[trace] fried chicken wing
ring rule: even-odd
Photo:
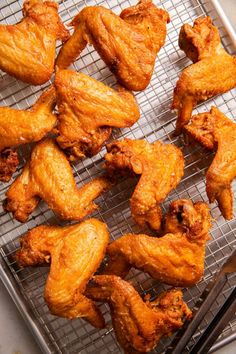
[[[46,134],[52,130],[57,120],[56,116],[51,113],[56,103],[56,97],[54,88],[52,86],[44,92],[30,110],[27,111],[23,110],[18,110],[7,107],[0,107],[0,181],[9,181],[12,175],[15,171],[19,162],[18,159],[17,152],[8,148],[28,143],[38,141],[43,138]]]
[[[69,32],[65,28],[60,19],[58,13],[58,6],[54,1],[34,0],[29,0],[24,2],[23,9],[23,20],[17,24],[11,25],[0,25],[0,69],[17,78],[27,83],[34,85],[39,85],[48,81],[53,73],[56,44],[57,39],[64,41],[69,38]]]
[[[151,237],[143,234],[138,235],[132,234],[125,235],[111,243],[108,247],[107,252],[109,256],[109,261],[104,273],[107,274],[113,274],[125,277],[132,266],[148,273],[153,278],[174,286],[192,286],[200,280],[204,271],[205,244],[209,237],[208,233],[211,226],[211,219],[208,206],[204,203],[200,202],[194,204],[188,200],[179,200],[171,203],[169,212],[165,219],[164,236],[159,238],[155,237]]]
[[[169,21],[169,16],[167,12],[156,7],[151,0],[141,0],[137,5],[127,8],[118,16],[109,10],[101,6],[96,6],[85,7],[74,19],[71,23],[75,30],[72,36],[63,46],[56,61],[57,66],[62,69],[67,67],[74,62],[88,43],[94,46],[94,47],[101,57],[123,86],[130,90],[139,91],[145,89],[149,83],[151,78],[157,54],[164,44],[166,36],[166,25]]]
[[[212,20],[208,17],[203,17],[195,20],[193,27],[188,24],[183,25],[180,32],[179,41],[180,47],[194,63],[183,71],[177,83],[174,93],[174,98],[172,108],[178,110],[178,117],[176,127],[176,132],[180,133],[185,125],[188,123],[191,117],[193,108],[199,103],[215,96],[215,95],[224,93],[236,87],[236,58],[228,54],[222,47],[218,30],[212,23]]]
[[[68,70],[61,70],[56,74],[55,83],[59,115],[58,136],[57,141],[62,149],[65,149],[71,160],[81,159],[86,156],[92,156],[99,152],[103,144],[110,136],[112,131],[112,127],[122,128],[131,126],[138,120],[140,115],[138,106],[132,93],[118,86],[118,92],[98,81],[82,73],[78,73]]]
[[[206,174],[206,187],[208,198],[211,203],[217,201],[223,216],[227,219],[233,219],[233,198],[231,184],[236,175],[236,124],[227,117],[215,107],[212,107],[210,112],[199,114],[192,117],[191,125],[185,126],[185,131],[192,137],[207,149],[212,150],[216,150],[216,154],[213,161]]]
[[[191,311],[183,300],[182,292],[179,290],[172,289],[163,293],[152,302],[148,301],[144,302],[134,288],[129,283],[114,275],[99,275],[92,278],[92,284],[87,285],[86,294],[91,300],[108,302],[111,310],[112,321],[116,336],[119,343],[126,353],[146,353],[152,350],[157,344],[162,336],[168,336],[174,331],[180,328],[183,324],[184,319],[191,319]]]
[[[80,220],[87,215],[93,212],[98,207],[93,202],[101,193],[110,188],[110,182],[104,177],[97,178],[78,189],[74,178],[71,166],[63,153],[50,138],[38,143],[32,151],[30,159],[24,168],[22,174],[15,180],[6,194],[7,198],[4,205],[6,211],[12,212],[14,217],[21,222],[25,222],[36,207],[40,199],[43,199],[53,211],[63,219],[68,220]]]
[[[16,260],[20,266],[35,266],[47,263],[51,263],[50,270],[47,280],[44,293],[45,300],[52,314],[71,319],[81,317],[88,321],[94,326],[100,328],[104,327],[104,320],[102,315],[93,302],[84,295],[86,284],[97,269],[103,259],[109,239],[109,234],[106,225],[98,220],[91,219],[75,225],[63,227],[42,225],[33,229],[21,238],[21,248],[16,255]]]
[[[116,141],[106,146],[108,152],[105,156],[106,161],[105,166],[111,176],[117,174],[117,170],[123,173],[132,172],[137,175],[141,175],[140,179],[130,200],[131,209],[132,215],[136,222],[141,226],[148,224],[153,230],[159,230],[161,223],[162,212],[159,204],[163,202],[172,189],[176,187],[180,181],[184,173],[184,159],[181,150],[172,144],[165,145],[158,141],[151,144],[144,140],[134,140],[126,139],[122,141]]]

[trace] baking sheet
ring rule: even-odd
[[[223,24],[229,35],[235,48],[236,48],[236,17],[235,2],[233,5],[234,0],[211,0],[213,5],[221,19]],[[232,6],[231,11],[230,10],[230,6]]]
[[[171,17],[165,46],[159,53],[151,83],[145,91],[135,94],[141,110],[141,119],[130,129],[114,130],[113,139],[128,137],[135,139],[144,138],[151,142],[160,139],[165,142],[175,143],[183,149],[186,165],[184,177],[177,189],[172,192],[163,205],[163,210],[167,209],[171,201],[180,198],[190,198],[194,201],[200,200],[207,201],[205,189],[205,171],[214,157],[198,146],[185,146],[181,137],[174,137],[173,133],[176,113],[169,111],[174,87],[180,73],[190,62],[178,48],[178,34],[182,23],[191,23],[199,16],[209,14],[220,29],[223,44],[231,54],[235,51],[231,41],[210,1],[188,0],[164,0],[153,2],[169,11]],[[1,262],[0,275],[39,343],[45,353],[83,353],[121,353],[111,326],[109,308],[105,303],[100,305],[107,323],[107,328],[99,331],[80,319],[71,321],[51,316],[43,299],[43,291],[48,272],[47,268],[33,268],[19,269],[12,256],[19,245],[19,237],[30,229],[43,223],[64,225],[42,201],[26,224],[20,224],[0,207],[0,228]],[[216,205],[212,203],[211,210],[215,222],[211,232],[212,240],[207,243],[206,268],[204,279],[192,289],[184,289],[185,300],[192,307],[207,283],[236,245],[236,220],[225,222]],[[149,232],[138,227],[130,216],[129,199],[136,181],[129,179],[122,179],[119,184],[99,198],[100,210],[94,216],[108,223],[112,240],[128,232]],[[41,87],[28,86],[1,72],[0,85],[1,104],[23,109],[29,107],[49,83]],[[110,85],[116,83],[114,78],[92,47],[87,47],[73,67]],[[86,5],[102,5],[110,8],[118,14],[123,9],[137,2],[132,0],[91,0],[83,1],[65,0],[60,2],[60,14],[65,24]],[[86,159],[74,166],[74,175],[79,186],[102,172],[103,157],[105,148],[99,154],[91,159]],[[198,106],[194,113],[210,110],[211,105],[215,105],[232,120],[236,115],[236,89]],[[165,287],[142,272],[132,271],[129,278],[142,296],[149,292],[154,297]],[[22,1],[2,0],[0,6],[1,23],[15,23],[21,19]],[[201,328],[190,344],[192,345],[203,328],[211,319],[230,291],[236,284],[236,277],[231,277],[226,287],[204,320]],[[231,339],[235,338],[236,321],[234,318],[215,348]],[[170,339],[164,339],[157,347],[154,353],[163,353]],[[4,200],[6,192],[10,184],[0,184],[0,200]],[[24,160],[22,154],[22,163],[14,177],[20,173]]]

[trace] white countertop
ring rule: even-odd
[[[42,354],[30,332],[26,326],[18,311],[1,282],[0,280],[0,354]],[[236,29],[236,0],[221,0],[222,4],[224,4],[227,8],[227,13],[230,17],[233,24],[235,24]],[[223,349],[219,350],[217,354],[236,354],[236,343],[234,342],[229,345]]]
[[[42,354],[41,350],[39,349],[25,323],[1,281],[0,282],[0,354]]]
[[[227,16],[230,20],[230,21],[236,31],[236,1],[234,0],[220,0],[220,2],[225,10]]]

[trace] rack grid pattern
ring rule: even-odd
[[[117,129],[113,131],[112,139],[121,139],[125,137],[136,139],[144,138],[150,142],[160,139],[164,142],[171,142],[182,148],[185,158],[185,174],[180,184],[168,197],[162,208],[167,211],[170,202],[175,199],[184,198],[207,201],[205,189],[205,172],[212,160],[212,154],[208,153],[198,146],[186,146],[181,138],[173,135],[176,114],[170,108],[174,88],[180,72],[191,63],[178,48],[178,34],[182,23],[193,23],[194,19],[200,16],[209,14],[220,29],[223,44],[229,53],[235,53],[231,43],[209,1],[205,0],[153,0],[156,5],[166,9],[170,14],[171,22],[168,26],[168,33],[166,43],[159,53],[151,83],[145,91],[135,94],[141,110],[141,119],[130,129]],[[96,353],[104,354],[121,352],[112,329],[108,305],[100,304],[108,328],[98,331],[80,319],[71,321],[51,316],[43,299],[43,290],[47,276],[47,268],[32,268],[20,269],[14,261],[14,253],[19,247],[19,237],[32,228],[41,224],[64,224],[42,201],[27,223],[21,225],[0,207],[0,237],[1,255],[14,288],[18,289],[43,337],[51,353],[78,354]],[[221,216],[217,205],[211,205],[211,211],[214,222],[211,232],[212,239],[207,244],[204,279],[192,289],[184,289],[185,299],[192,308],[207,283],[236,245],[236,220],[227,221]],[[108,224],[112,240],[128,232],[150,232],[150,230],[141,230],[133,221],[130,214],[129,201],[135,183],[133,179],[124,179],[110,191],[98,199],[100,210],[94,215]],[[30,107],[44,88],[51,83],[37,88],[20,82],[4,73],[0,73],[0,88],[1,106],[6,105],[21,109]],[[123,9],[136,3],[135,0],[65,0],[59,2],[60,17],[67,24],[84,6],[99,5],[108,7],[118,14]],[[115,79],[92,47],[87,47],[72,68],[85,73],[112,86],[115,84]],[[74,174],[78,185],[86,183],[93,177],[101,174],[105,147],[98,155],[90,159],[86,159],[73,166]],[[207,111],[214,104],[233,120],[236,115],[236,89],[202,104],[196,108],[195,113]],[[154,297],[166,287],[141,272],[131,271],[129,279],[142,296],[149,293]],[[22,1],[2,0],[0,7],[0,23],[14,24],[22,18]],[[236,277],[229,277],[227,285],[206,317],[199,331],[192,339],[187,350],[194,344],[203,329],[209,322],[236,284]],[[236,331],[236,318],[234,318],[222,335],[220,340],[231,337]],[[152,353],[163,353],[171,339],[163,339]],[[0,201],[4,200],[6,192],[10,184],[0,184]],[[21,154],[21,164],[13,177],[20,173],[25,160]]]

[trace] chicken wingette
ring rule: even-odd
[[[42,139],[47,133],[51,131],[56,123],[57,119],[55,115],[52,112],[56,104],[56,96],[54,88],[52,86],[42,94],[30,110],[19,110],[8,107],[0,107],[0,181],[8,182],[15,171],[19,163],[17,151],[14,148],[20,145],[38,141]]]
[[[123,86],[130,90],[139,91],[146,88],[150,81],[153,71],[157,54],[165,42],[166,34],[166,25],[169,21],[169,16],[166,11],[158,8],[152,3],[152,0],[141,0],[137,5],[129,7],[121,12],[120,16],[115,15],[112,11],[101,6],[93,6],[85,7],[74,19],[71,24],[75,29],[73,35],[63,46],[56,61],[56,65],[61,69],[65,69],[76,60],[88,43],[92,45]]]
[[[216,107],[212,107],[210,112],[203,113],[193,116],[190,124],[185,127],[185,132],[197,141],[203,146],[209,150],[215,150],[216,152],[214,159],[206,174],[206,189],[210,204],[216,200],[223,216],[228,220],[233,218],[233,194],[231,184],[236,176],[236,124],[222,113]]]
[[[98,153],[101,149],[105,141],[108,140],[112,132],[112,127],[120,128],[131,127],[140,117],[139,109],[135,99],[132,93],[119,86],[118,87],[118,92],[87,75],[69,70],[60,70],[56,75],[54,84],[57,92],[58,118],[59,123],[57,127],[58,136],[57,141],[61,148],[64,149],[70,160],[75,160],[80,159],[86,156],[90,157]]]
[[[183,295],[181,290],[173,289],[162,293],[153,301],[143,301],[132,285],[118,277],[113,275],[98,275],[93,277],[91,282],[87,287],[85,295],[95,301],[108,302],[110,307],[113,326],[118,341],[125,353],[133,354],[146,353],[155,348],[162,336],[169,336],[176,330],[183,326],[184,319],[191,319],[191,311],[183,300]]]
[[[179,46],[193,62],[188,68],[184,69],[178,81],[174,91],[174,96],[172,108],[178,110],[178,115],[176,127],[176,132],[180,133],[185,125],[188,123],[191,117],[193,108],[199,103],[215,96],[226,92],[236,87],[236,58],[226,52],[222,46],[218,29],[214,26],[210,17],[203,17],[195,20],[193,27],[188,24],[182,26],[179,37]]]
[[[181,150],[172,144],[164,144],[158,140],[152,144],[144,140],[137,140],[125,139],[121,141],[116,141],[106,146],[108,152],[105,156],[105,166],[108,172],[111,176],[115,176],[120,173],[123,174],[131,173],[140,176],[140,178],[136,186],[133,194],[130,200],[131,212],[134,219],[141,227],[147,225],[155,230],[159,230],[161,225],[162,212],[160,206],[167,196],[179,183],[184,173],[184,159]]]
[[[69,38],[69,33],[62,23],[58,14],[58,5],[54,1],[34,0],[26,0],[23,5],[23,14],[24,18],[18,23],[13,25],[0,25],[0,69],[20,80],[33,85],[40,85],[48,81],[53,73],[56,47],[56,40],[60,39],[64,41]]]
[[[104,177],[99,177],[86,184],[79,188],[77,186],[73,174],[72,168],[63,152],[59,149],[54,141],[49,138],[40,142],[33,148],[30,159],[25,166],[21,174],[13,183],[6,194],[7,198],[4,203],[5,210],[12,212],[14,217],[21,222],[25,222],[36,207],[40,199],[43,199],[51,209],[63,219],[68,220],[80,220],[87,215],[93,212],[98,207],[92,201],[111,186],[109,181]]]
[[[138,235],[134,234],[127,234],[116,240],[108,246],[107,251],[109,258],[107,266],[104,270],[104,274],[113,274],[124,277],[128,274],[129,270],[133,267],[148,273],[153,278],[165,283],[175,286],[180,286],[189,287],[195,285],[201,278],[204,272],[205,247],[206,242],[209,238],[209,230],[211,226],[211,218],[207,204],[200,202],[194,204],[189,200],[178,200],[171,203],[169,212],[166,216],[164,226],[164,236],[160,237],[152,237],[142,234]]]
[[[19,265],[24,267],[29,266],[38,266],[46,264],[50,264],[50,271],[46,283],[44,294],[45,300],[52,314],[58,316],[71,319],[81,317],[88,321],[94,326],[99,328],[103,328],[105,324],[102,314],[92,301],[85,296],[84,293],[87,283],[99,266],[104,256],[109,239],[109,234],[106,225],[100,221],[95,219],[90,219],[78,224],[63,227],[42,225],[31,230],[21,238],[21,248],[16,254],[16,259]]]

